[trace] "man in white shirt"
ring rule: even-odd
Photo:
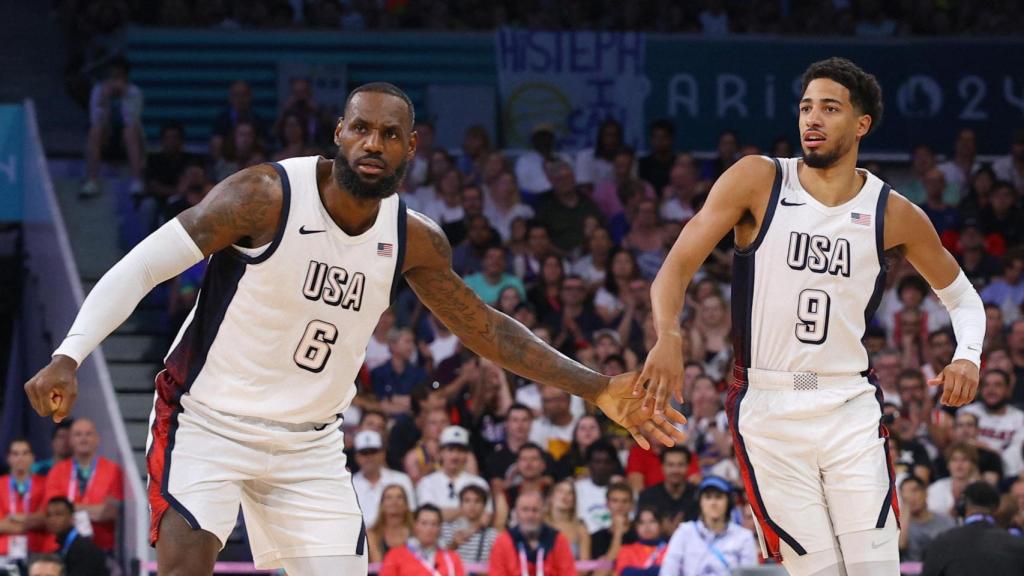
[[[953,157],[937,166],[944,175],[948,184],[955,186],[959,190],[961,200],[970,189],[970,179],[982,166],[977,160],[976,147],[976,133],[971,128],[963,128],[958,133],[955,141]]]
[[[992,168],[998,179],[1012,183],[1019,194],[1024,194],[1024,129],[1018,129],[1013,136],[1010,154],[993,162]]]
[[[362,509],[366,526],[373,526],[377,519],[381,498],[386,487],[397,484],[405,491],[411,510],[416,508],[415,492],[410,479],[406,474],[386,467],[382,436],[375,430],[363,430],[355,435],[355,445],[356,461],[360,469],[353,477],[352,482]]]
[[[533,422],[530,434],[530,441],[536,444],[550,454],[555,460],[559,460],[568,450],[572,442],[574,429],[578,418],[573,415],[571,408],[571,394],[556,388],[548,386],[541,388],[542,412],[542,417]]]
[[[459,494],[464,487],[471,484],[478,485],[489,493],[489,486],[484,479],[465,470],[469,453],[469,431],[459,426],[448,426],[442,432],[440,439],[440,453],[441,469],[430,474],[421,479],[416,488],[417,501],[420,505],[431,504],[441,509],[444,521],[451,521],[459,515]]]
[[[999,369],[989,368],[983,373],[979,387],[980,402],[976,402],[960,409],[960,411],[976,415],[978,419],[979,441],[982,445],[1000,453],[1002,457],[1005,477],[1018,476],[1024,469],[1021,452],[1024,441],[1024,411],[1008,404],[1013,392],[1009,374]]]
[[[531,204],[529,199],[551,189],[551,185],[545,169],[547,162],[557,160],[563,160],[572,165],[571,158],[555,151],[556,134],[553,126],[543,122],[534,127],[531,133],[531,150],[522,154],[515,162],[514,170],[518,185],[526,203]]]
[[[622,475],[622,469],[615,449],[607,440],[599,439],[587,448],[586,457],[589,477],[577,480],[575,482],[577,500],[576,505],[577,515],[585,524],[588,532],[592,534],[600,530],[611,526],[612,519],[607,503],[607,492],[614,475]]]

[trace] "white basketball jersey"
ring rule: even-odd
[[[867,371],[869,358],[861,340],[879,302],[884,283],[883,229],[889,186],[869,172],[860,170],[867,178],[858,195],[841,205],[830,207],[819,202],[800,186],[797,169],[800,159],[776,159],[776,177],[763,221],[754,243],[736,252],[733,267],[732,309],[735,354],[737,367],[786,372],[815,372],[821,374],[847,374]]]
[[[346,409],[356,394],[355,379],[362,365],[368,341],[381,315],[390,304],[401,269],[405,245],[406,209],[397,194],[383,200],[373,227],[358,236],[350,236],[337,226],[320,200],[316,175],[318,157],[292,158],[273,164],[280,176],[283,192],[282,215],[273,241],[263,249],[228,248],[211,256],[198,300],[165,359],[167,370],[192,398],[220,412],[292,423],[329,422]]]

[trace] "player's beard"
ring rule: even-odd
[[[394,194],[404,178],[408,167],[408,160],[403,160],[390,175],[382,175],[374,182],[367,182],[352,166],[340,148],[335,158],[335,178],[337,185],[359,199],[384,199]]]
[[[818,169],[825,169],[832,166],[849,151],[851,145],[844,139],[840,139],[831,151],[822,152],[817,149],[804,149],[804,162],[808,167]]]

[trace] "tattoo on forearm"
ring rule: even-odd
[[[552,385],[592,401],[607,383],[607,378],[570,359],[545,343],[523,325],[483,303],[475,293],[451,270],[427,269],[418,271],[410,277],[410,284],[425,304],[470,348],[482,356],[493,359],[509,370],[539,383]]]

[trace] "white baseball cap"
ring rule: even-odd
[[[442,432],[440,438],[440,446],[456,445],[468,448],[469,446],[469,432],[463,427],[451,425],[445,428]]]
[[[378,450],[383,449],[383,445],[381,435],[377,432],[373,430],[364,430],[356,433],[354,445],[357,452],[365,450]]]

